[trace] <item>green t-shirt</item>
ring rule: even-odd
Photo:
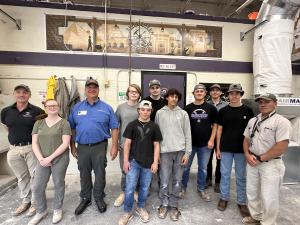
[[[32,132],[32,134],[38,134],[38,143],[43,157],[47,157],[51,155],[62,143],[62,136],[65,135],[71,135],[71,129],[69,124],[67,120],[66,119],[62,119],[52,126],[50,128],[46,123],[44,118],[43,120],[39,120],[35,122]]]

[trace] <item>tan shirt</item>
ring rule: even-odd
[[[257,155],[261,155],[265,153],[273,146],[277,143],[281,141],[290,139],[292,130],[290,122],[291,121],[276,113],[274,115],[263,121],[260,114],[250,120],[244,132],[244,136],[249,139],[250,143],[249,150]],[[250,137],[253,129],[255,129],[254,135],[252,138]],[[258,126],[256,130],[254,126]],[[269,114],[272,115],[273,112]]]

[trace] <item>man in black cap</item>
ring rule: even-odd
[[[151,115],[150,117],[151,121],[154,121],[155,119],[156,112],[164,106],[165,106],[165,101],[161,96],[161,84],[159,80],[154,79],[149,82],[149,92],[151,94],[147,97],[143,99],[146,100],[151,101],[153,110]]]
[[[14,95],[16,102],[12,105],[5,108],[1,111],[1,121],[7,129],[8,133],[8,138],[10,145],[7,157],[8,164],[14,173],[18,180],[18,186],[21,192],[22,204],[18,207],[17,207],[14,213],[15,216],[22,214],[29,208],[31,208],[26,215],[31,216],[35,214],[34,200],[34,196],[32,196],[30,184],[32,179],[36,164],[36,159],[32,150],[32,138],[31,133],[37,116],[45,113],[42,109],[29,103],[29,99],[31,96],[31,92],[29,87],[21,83],[14,88]]]
[[[92,192],[100,214],[106,211],[107,206],[104,200],[105,195],[104,191],[106,182],[106,173],[105,169],[107,164],[106,151],[107,153],[107,139],[112,138],[112,144],[110,154],[112,161],[117,156],[118,150],[117,146],[118,136],[118,130],[119,124],[112,107],[99,99],[99,83],[94,79],[91,78],[86,81],[85,88],[86,99],[76,104],[71,111],[69,118],[70,125],[72,129],[71,151],[72,155],[78,159],[78,166],[80,173],[81,192],[80,193],[81,201],[75,211],[76,216],[77,215],[81,214],[91,203]],[[91,173],[94,169],[95,177],[94,185],[92,182],[92,178]],[[75,146],[75,141],[79,145]]]
[[[254,100],[258,103],[260,114],[250,120],[244,132],[244,152],[247,162],[247,193],[248,205],[251,215],[242,220],[243,224],[276,224],[276,220],[279,212],[279,195],[285,168],[284,164],[282,160],[282,156],[288,149],[288,145],[292,130],[290,122],[282,116],[276,113],[277,99],[275,95],[271,94],[262,94]]]

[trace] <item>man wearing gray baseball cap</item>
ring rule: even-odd
[[[279,194],[285,169],[284,164],[281,158],[283,154],[287,151],[292,129],[289,121],[282,116],[276,113],[277,99],[275,95],[270,93],[259,95],[255,100],[258,104],[260,114],[250,120],[244,132],[244,152],[247,162],[247,187],[246,189],[248,201],[248,205],[251,215],[242,220],[243,224],[276,224],[276,220],[279,212]]]

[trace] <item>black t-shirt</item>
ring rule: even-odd
[[[19,111],[16,106],[16,102],[14,104],[5,108],[1,111],[1,122],[7,126],[9,131],[8,134],[8,139],[10,143],[10,144],[15,145],[14,144],[30,142],[31,144],[32,139],[32,135],[31,135],[34,124],[37,116],[43,114],[44,112],[42,109],[29,103],[28,104],[27,108],[20,112]]]
[[[132,140],[130,152],[129,156],[129,160],[134,159],[144,168],[150,168],[153,162],[154,158],[154,146],[153,142],[158,142],[162,140],[162,135],[159,128],[157,124],[150,120],[149,122],[145,123],[141,122],[137,119],[128,124],[123,134],[123,137],[127,138]]]
[[[218,119],[217,123],[222,126],[222,133],[220,143],[220,148],[221,152],[243,153],[243,140],[244,138],[243,133],[247,125],[249,120],[254,116],[252,109],[245,105],[238,107],[232,107],[228,105],[221,109],[220,110],[218,115]]]
[[[212,125],[217,122],[217,109],[212,105],[205,102],[204,103],[200,105],[196,105],[193,103],[189,104],[183,109],[188,113],[190,121],[191,126],[192,142],[192,146],[199,147],[207,146],[208,141],[211,135],[212,129]]]
[[[143,99],[146,100],[151,101],[153,110],[150,117],[151,121],[155,121],[156,112],[164,106],[166,105],[166,103],[164,99],[162,98],[161,98],[157,100],[155,100],[149,96]]]

